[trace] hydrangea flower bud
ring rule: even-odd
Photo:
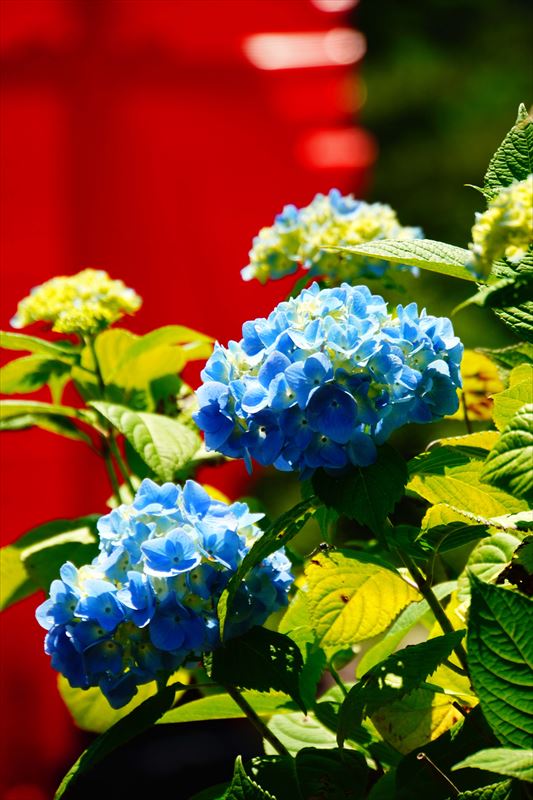
[[[476,222],[472,229],[472,242],[469,246],[474,255],[474,265],[482,275],[489,274],[493,261],[504,257],[515,266],[520,263],[533,243],[533,174],[524,180],[515,182],[504,188],[489,202],[487,211],[476,214]]]
[[[93,334],[113,323],[126,314],[132,314],[140,308],[142,301],[133,289],[129,288],[120,280],[112,280],[106,272],[101,270],[86,269],[72,276],[62,276],[56,277],[32,289],[29,295],[18,303],[17,311],[10,324],[15,328],[21,328],[38,321],[51,323],[54,331],[64,333]]]
[[[351,282],[358,278],[380,278],[392,266],[386,262],[375,259],[363,259],[344,252],[327,251],[321,248],[333,246],[354,246],[377,239],[408,239],[421,238],[423,234],[420,228],[401,226],[395,212],[390,206],[377,203],[370,204],[354,199],[352,195],[342,196],[338,189],[332,189],[328,195],[317,194],[309,205],[300,209],[293,205],[286,205],[281,214],[277,215],[273,227],[264,227],[254,239],[249,265],[240,272],[244,280],[256,278],[263,284],[269,279],[278,279],[295,272],[301,264],[312,276],[325,276],[337,284],[344,280]],[[395,269],[406,270],[418,275],[417,269],[396,264]]]
[[[415,302],[390,314],[382,297],[373,295],[365,286],[320,289],[316,283],[294,298],[279,304],[266,319],[260,318],[243,324],[243,338],[224,347],[217,344],[202,373],[203,384],[197,391],[199,409],[194,418],[205,434],[206,446],[231,457],[244,458],[250,470],[252,458],[262,465],[274,464],[279,470],[300,470],[305,477],[321,466],[335,472],[351,465],[366,466],[376,461],[376,446],[386,441],[394,430],[410,422],[427,423],[453,413],[458,409],[457,388],[461,385],[460,364],[463,348],[448,319],[434,317],[418,311]]]
[[[160,486],[147,479],[142,482],[131,505],[122,505],[99,519],[100,552],[91,564],[78,568],[68,562],[61,567],[60,578],[52,583],[49,597],[36,611],[37,620],[46,631],[45,650],[51,657],[52,666],[64,675],[72,686],[84,689],[98,685],[111,705],[116,709],[129,702],[141,684],[167,677],[183,664],[218,646],[220,639],[217,603],[221,593],[251,547],[262,534],[256,523],[264,515],[251,513],[246,503],[237,502],[230,505],[211,498],[199,484],[189,479],[183,488],[170,483]],[[226,623],[226,636],[235,636],[263,623],[272,612],[287,604],[289,590],[293,581],[290,561],[280,549],[253,568],[239,589]]]

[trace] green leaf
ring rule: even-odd
[[[470,791],[460,792],[457,796],[457,800],[522,800],[526,800],[519,787],[514,781],[505,781],[486,786]]]
[[[0,549],[0,610],[4,610],[9,606],[35,592],[39,587],[29,575],[21,558],[22,553],[32,547],[43,543],[60,534],[76,531],[96,536],[96,523],[100,515],[95,514],[75,519],[69,519],[55,520],[36,527],[27,532],[14,542]]]
[[[86,416],[82,410],[63,405],[31,400],[17,400],[4,400],[0,401],[0,420],[6,420],[14,417],[21,416],[42,414],[47,415],[68,417],[73,419],[86,421]]]
[[[273,689],[287,693],[305,712],[305,707],[299,693],[299,674],[304,664],[299,648],[288,636],[260,627],[254,627],[245,634],[228,641],[208,655],[204,656],[204,662],[209,675],[213,681],[222,685],[233,685],[241,688],[267,692]]]
[[[503,431],[498,441],[488,455],[481,476],[482,480],[487,482],[526,500],[533,504],[533,404],[526,404],[517,412]]]
[[[472,593],[468,624],[467,644],[468,662],[471,679],[485,717],[503,746],[526,748],[531,745],[533,733],[533,640],[531,636],[532,600],[515,592],[485,583],[472,576]]]
[[[137,694],[128,704],[118,709],[111,707],[99,687],[91,687],[87,689],[72,688],[64,675],[58,675],[58,690],[78,728],[95,733],[103,733],[147,699],[157,693],[157,685],[155,681],[139,686]],[[189,673],[183,669],[177,671],[170,679],[171,684],[178,681],[185,686],[189,681]],[[176,691],[176,701],[183,695],[185,691]]]
[[[56,342],[52,342],[36,337],[30,335],[4,331],[0,331],[0,347],[8,350],[19,351],[27,351],[32,353],[49,356],[70,363],[74,362],[79,356],[79,348],[67,341]]]
[[[498,438],[498,432],[490,430],[488,431],[481,431],[461,436],[446,437],[436,441],[434,445],[442,446],[459,447],[462,451],[475,457],[483,457],[483,455],[475,452],[480,450],[489,451],[494,445]]]
[[[129,741],[155,723],[172,705],[179,685],[171,685],[146,700],[125,717],[121,719],[93,742],[81,755],[63,779],[55,795],[54,800],[60,800],[67,790],[71,790],[78,778],[89,769],[118,747]]]
[[[316,513],[318,508],[317,497],[311,496],[302,501],[277,519],[263,534],[255,543],[246,555],[238,569],[227,585],[219,600],[218,607],[221,635],[223,636],[228,613],[231,611],[234,600],[239,587],[252,569],[269,555],[278,550],[291,540]]]
[[[12,431],[25,430],[34,427],[74,440],[83,442],[92,445],[92,441],[89,435],[75,425],[71,419],[59,416],[42,414],[26,414],[0,419],[0,431]]]
[[[471,553],[468,559],[465,572],[458,578],[458,597],[461,603],[467,601],[470,597],[470,583],[469,574],[472,574],[484,582],[492,582],[502,571],[510,561],[514,552],[519,545],[521,540],[510,532],[498,532],[481,540]]]
[[[533,783],[533,750],[529,750],[505,748],[490,748],[474,753],[451,768],[455,770],[469,768],[474,768],[496,773],[500,775],[515,778]]]
[[[210,720],[244,718],[245,714],[232,698],[226,694],[215,694],[182,704],[170,710],[160,719],[158,723],[177,723]],[[242,694],[244,698],[252,707],[258,716],[267,717],[294,712],[295,706],[288,695],[281,692],[273,692],[243,691]]]
[[[316,692],[318,684],[326,667],[327,661],[326,654],[315,641],[315,637],[310,623],[306,592],[299,589],[292,599],[286,612],[282,618],[278,628],[279,632],[286,634],[297,644],[301,652],[304,664],[299,677],[300,694],[306,707],[312,707],[316,698]]]
[[[328,750],[307,747],[300,750],[293,759],[289,756],[258,757],[252,760],[249,769],[254,779],[265,789],[275,795],[278,800],[293,800],[307,798],[314,798],[322,800],[359,800],[366,796],[366,787],[370,772],[363,755],[349,750],[332,749]]]
[[[274,715],[268,723],[268,727],[285,746],[291,755],[295,755],[304,748],[309,747],[328,750],[336,746],[336,735],[318,720],[313,711],[306,714],[300,712],[293,712],[288,714]],[[274,753],[273,747],[265,741],[265,750],[269,753]]]
[[[502,348],[491,349],[485,348],[477,348],[477,350],[488,357],[502,368],[507,369],[512,369],[524,363],[533,364],[533,345],[526,342],[520,342],[520,343]]]
[[[395,651],[410,630],[416,625],[420,623],[423,617],[431,610],[426,600],[421,600],[407,606],[396,619],[381,641],[366,650],[357,667],[357,676],[363,675]],[[450,581],[432,587],[434,593],[440,601],[457,588],[457,581]]]
[[[533,333],[531,327],[533,323],[533,281],[528,271],[518,272],[513,271],[510,277],[505,277],[495,283],[483,286],[473,295],[455,309],[454,314],[472,304],[491,309],[513,332],[517,337],[522,338],[528,343],[533,342]]]
[[[224,795],[228,788],[228,782],[224,782],[210,787],[199,792],[190,797],[189,800],[224,800]]]
[[[0,368],[0,389],[4,394],[29,393],[38,390],[55,378],[69,376],[71,365],[60,360],[56,360],[44,355],[29,355],[10,361],[4,366]]]
[[[516,513],[527,509],[527,503],[519,498],[515,498],[497,488],[482,482],[481,477],[483,461],[469,457],[458,448],[440,447],[414,458],[409,464],[411,479],[407,488],[434,504],[444,504],[487,518]]]
[[[262,789],[256,782],[249,778],[244,769],[241,756],[237,756],[234,769],[233,779],[224,796],[224,800],[276,800],[276,798],[268,792]]]
[[[312,558],[306,568],[306,576],[308,584],[307,599],[311,623],[319,644],[329,658],[339,651],[382,632],[408,603],[419,598],[418,594],[393,568],[371,555],[338,550],[326,554],[320,553]]]
[[[313,477],[313,487],[319,498],[328,506],[368,527],[375,533],[381,533],[385,520],[403,494],[407,478],[407,468],[404,460],[392,447],[385,445],[378,449],[377,462],[367,467],[354,467],[345,475],[334,477],[328,475],[321,469],[316,471]]]
[[[521,104],[519,108],[516,122],[494,154],[489,164],[484,180],[485,191],[493,195],[498,193],[502,187],[508,186],[515,180],[521,181],[533,172],[533,124],[525,106]]]
[[[428,239],[401,240],[395,239],[384,239],[372,241],[353,247],[339,247],[333,249],[349,252],[354,254],[420,268],[441,274],[473,282],[476,282],[476,274],[467,267],[472,261],[472,253],[468,250],[441,242]]]
[[[488,536],[488,523],[476,523],[468,516],[446,504],[440,503],[429,508],[422,521],[421,530],[417,541],[430,548],[435,552],[445,552]]]
[[[337,736],[338,744],[342,747],[352,728],[358,729],[365,716],[371,716],[378,709],[400,699],[423,684],[430,675],[446,660],[463,638],[465,631],[455,631],[419,644],[409,646],[390,656],[367,672],[355,686],[351,688],[340,710]]]
[[[123,435],[160,480],[165,481],[172,481],[177,471],[183,468],[194,456],[201,446],[201,439],[195,431],[176,420],[156,414],[135,412],[123,406],[100,402],[92,402],[91,405]]]
[[[509,382],[509,387],[505,390],[494,395],[494,405],[493,416],[495,424],[500,431],[504,429],[523,405],[533,403],[533,366],[528,364],[523,364],[513,369],[510,375]]]
[[[53,580],[59,576],[60,567],[68,560],[77,565],[89,564],[99,551],[96,536],[86,528],[81,529],[60,533],[44,541],[32,545],[21,551],[20,556],[27,573],[38,588],[48,590]]]

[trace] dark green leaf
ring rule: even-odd
[[[492,195],[497,194],[504,187],[508,186],[516,180],[521,181],[533,172],[533,124],[525,106],[521,104],[519,108],[516,122],[494,154],[489,164],[484,180],[484,189]]]
[[[35,592],[40,587],[30,576],[25,568],[21,555],[26,551],[48,541],[61,534],[76,532],[83,534],[95,536],[97,520],[100,516],[95,514],[75,519],[55,520],[36,527],[27,532],[14,542],[0,549],[0,610],[4,610],[9,606]],[[80,565],[84,562],[75,562]]]
[[[335,749],[326,750],[308,747],[299,751],[294,758],[285,756],[259,757],[250,762],[250,770],[254,779],[264,788],[275,795],[278,800],[306,800],[314,798],[318,800],[358,800],[366,796],[366,787],[370,772],[363,755],[354,751]]]
[[[469,791],[462,792],[457,795],[457,800],[526,800],[526,795],[522,792],[519,784],[514,781],[504,781]]]
[[[471,755],[454,766],[453,770],[468,768],[475,768],[496,773],[503,776],[515,778],[533,783],[533,749],[528,750],[505,748],[489,748],[478,752]]]
[[[100,402],[92,402],[91,405],[123,435],[160,480],[165,481],[173,481],[177,471],[184,467],[194,456],[201,446],[201,440],[197,433],[189,427],[175,420],[158,414],[135,412],[123,406]]]
[[[493,284],[484,286],[474,295],[455,310],[457,311],[472,304],[492,309],[497,316],[511,329],[516,336],[524,339],[527,344],[533,342],[532,326],[533,322],[533,281],[530,273],[526,272],[522,274],[517,272],[512,277],[504,278]]]
[[[235,763],[233,779],[224,796],[224,800],[278,800],[272,795],[266,791],[247,775],[244,769],[241,756],[238,756]]]
[[[506,581],[516,586],[524,593],[531,597],[533,594],[533,535],[528,535],[516,549],[513,554],[510,564],[498,575],[497,583],[503,583]]]
[[[488,584],[472,576],[472,590],[468,626],[467,648],[469,668],[472,682],[487,720],[502,745],[527,749],[531,744],[533,733],[533,638],[531,632],[533,604],[530,599],[513,591]]]
[[[472,253],[468,250],[441,242],[427,239],[400,240],[396,239],[384,239],[367,242],[353,247],[340,247],[332,249],[353,253],[357,255],[420,268],[441,274],[473,282],[476,282],[476,274],[467,267],[472,261]]]
[[[370,528],[373,532],[378,534],[382,531],[385,520],[404,493],[404,488],[408,478],[406,462],[391,446],[385,445],[378,449],[378,456],[375,463],[364,468],[354,467],[345,475],[333,478],[320,468],[313,477],[313,487],[319,498],[328,506]]]
[[[268,556],[288,543],[315,514],[319,505],[316,497],[312,496],[307,498],[277,519],[254,544],[243,560],[238,570],[229,582],[218,603],[218,614],[220,622],[220,629],[223,637],[227,616],[231,611],[234,600],[239,587],[252,568]]]
[[[286,693],[305,711],[299,691],[299,675],[303,665],[303,661],[299,648],[288,636],[259,627],[253,627],[248,633],[230,640],[204,658],[204,663],[212,680],[223,685],[233,685],[241,688],[267,692],[272,689]]]
[[[172,706],[177,688],[184,688],[179,684],[173,684],[149,698],[95,740],[91,746],[85,750],[63,779],[55,796],[55,800],[59,800],[66,792],[70,792],[78,778],[89,769],[120,746],[129,741],[152,725]]]
[[[384,662],[372,667],[349,692],[340,710],[337,737],[341,747],[352,729],[359,727],[366,716],[370,716],[378,709],[401,698],[421,685],[448,657],[461,641],[465,631],[456,631],[416,645],[411,645],[388,657]]]
[[[520,343],[502,348],[491,349],[483,348],[477,348],[477,350],[488,357],[497,364],[505,369],[511,369],[523,363],[533,364],[533,345],[526,342],[520,342]]]
[[[487,457],[481,476],[483,480],[504,490],[523,498],[533,505],[533,404],[526,404],[516,413],[507,426],[502,432],[499,439]]]

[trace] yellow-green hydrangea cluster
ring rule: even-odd
[[[338,189],[332,189],[327,195],[317,194],[309,205],[301,208],[291,205],[285,206],[282,213],[276,216],[273,226],[262,229],[254,239],[252,249],[249,254],[250,263],[240,272],[244,280],[256,279],[263,283],[270,279],[278,279],[295,272],[300,266],[309,271],[310,276],[326,276],[332,284],[339,284],[345,281],[351,282],[356,278],[381,278],[392,266],[383,260],[356,257],[346,252],[330,251],[323,249],[333,246],[353,247],[376,239],[407,239],[422,238],[421,228],[401,226],[395,211],[390,206],[379,203],[368,204],[349,195],[343,196]],[[393,269],[417,272],[413,268],[395,264]]]
[[[504,257],[513,265],[517,265],[522,261],[533,241],[533,175],[529,175],[525,180],[515,182],[501,190],[489,203],[487,211],[476,214],[476,222],[472,229],[472,242],[469,246],[474,255],[474,264],[481,274],[487,274],[490,270],[493,262]]]
[[[93,334],[113,323],[126,314],[134,313],[140,308],[142,301],[133,289],[129,288],[120,280],[114,280],[103,270],[86,269],[73,276],[58,276],[32,289],[29,295],[18,304],[17,312],[11,321],[11,325],[16,328],[22,328],[37,321],[51,323],[54,331],[64,333]]]

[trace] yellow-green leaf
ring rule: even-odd
[[[327,554],[320,553],[311,559],[306,569],[306,575],[308,583],[307,596],[311,623],[320,645],[329,656],[382,632],[408,603],[420,599],[419,594],[391,567],[365,554],[356,554],[350,551],[333,551]]]
[[[533,365],[527,364],[522,364],[512,370],[509,380],[509,386],[506,390],[494,395],[494,408],[493,415],[494,421],[499,430],[503,430],[509,423],[517,411],[526,403],[533,403]]]

